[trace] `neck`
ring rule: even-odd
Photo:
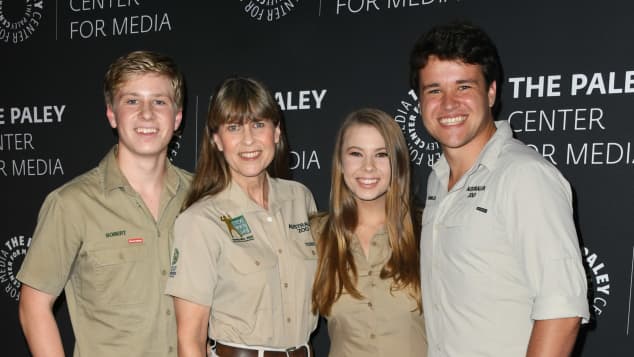
[[[372,226],[376,227],[381,226],[385,223],[386,214],[385,209],[385,194],[382,199],[378,199],[370,201],[357,200],[357,215],[358,219],[357,226]]]
[[[256,177],[252,178],[244,179],[232,179],[236,183],[246,192],[250,199],[263,208],[268,210],[268,181],[267,176],[264,172]]]
[[[158,186],[162,185],[166,170],[166,153],[157,156],[141,157],[129,155],[127,151],[123,150],[119,150],[117,154],[117,163],[123,175],[134,189],[138,192],[147,191],[149,187]]]
[[[450,170],[448,185],[447,189],[450,190],[475,163],[482,151],[497,129],[492,119],[478,136],[475,137],[469,142],[463,146],[456,148],[443,147],[443,153],[448,163]]]

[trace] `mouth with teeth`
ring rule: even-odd
[[[135,131],[140,134],[154,134],[158,132],[158,129],[156,128],[146,128],[142,127],[140,128],[135,128]]]
[[[244,159],[249,160],[255,159],[260,156],[261,152],[261,151],[257,150],[259,151],[255,151],[243,152],[239,153],[239,156]]]
[[[452,117],[445,117],[440,119],[439,121],[441,125],[449,126],[458,125],[464,122],[467,118],[467,116],[456,116]]]
[[[357,178],[357,182],[361,185],[359,186],[367,187],[371,187],[377,184],[379,180],[378,178]]]

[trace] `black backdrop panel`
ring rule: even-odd
[[[432,25],[465,18],[485,28],[497,42],[506,75],[499,118],[510,122],[518,136],[556,164],[573,185],[578,226],[592,287],[593,321],[584,327],[575,354],[579,356],[634,356],[634,322],[631,310],[634,255],[633,228],[628,224],[633,211],[634,122],[630,108],[634,95],[634,45],[630,23],[634,4],[627,2],[565,1],[385,0],[240,0],[226,1],[72,0],[68,1],[16,0],[0,2],[0,185],[2,193],[0,240],[0,277],[1,349],[5,355],[29,355],[17,319],[18,288],[15,274],[28,247],[40,204],[49,191],[95,165],[115,140],[105,118],[101,83],[106,67],[115,57],[135,49],[149,49],[167,53],[176,59],[187,77],[187,92],[184,132],[172,151],[174,163],[193,171],[211,89],[223,78],[231,74],[249,75],[266,82],[284,111],[291,150],[291,162],[294,178],[306,184],[313,192],[321,209],[328,207],[330,161],[335,133],[342,118],[352,110],[370,105],[391,113],[407,136],[419,194],[422,198],[429,166],[438,156],[438,145],[426,135],[419,119],[415,96],[408,88],[408,54],[415,39]],[[67,352],[72,352],[73,335],[63,301],[57,311]],[[327,356],[328,338],[323,323],[314,338],[318,356]]]

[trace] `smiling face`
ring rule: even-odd
[[[419,93],[421,113],[424,125],[430,135],[438,141],[445,153],[478,154],[496,130],[491,109],[494,103],[496,94],[496,81],[487,87],[480,65],[474,65],[455,60],[442,60],[435,56],[430,56],[426,65],[419,71]]]
[[[280,127],[274,125],[271,120],[263,119],[255,119],[253,120],[248,120],[243,123],[233,123],[229,122],[220,125],[217,133],[213,134],[213,139],[218,149],[222,152],[227,163],[230,169],[232,179],[244,187],[248,182],[261,177],[266,174],[266,170],[273,160],[275,153],[275,145],[280,141]]]
[[[356,201],[369,201],[384,200],[391,180],[391,163],[385,141],[377,129],[369,125],[356,124],[349,127],[344,134],[341,150],[342,171],[345,184],[352,193]]]
[[[182,110],[174,103],[174,90],[168,77],[155,74],[139,74],[129,76],[115,92],[112,103],[107,106],[107,117],[112,128],[117,130],[119,141],[118,154],[128,157],[162,157],[166,156],[166,150],[175,130],[179,127],[182,117]]]

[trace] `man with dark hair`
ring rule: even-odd
[[[481,29],[467,23],[453,23],[431,29],[416,42],[410,57],[411,86],[419,95],[421,114],[425,128],[440,144],[443,154],[429,176],[421,239],[421,279],[430,356],[565,356],[570,354],[582,319],[588,320],[587,284],[573,218],[572,196],[569,184],[557,170],[537,153],[513,137],[507,121],[494,122],[493,107],[497,102],[501,71],[496,47]]]
[[[172,298],[163,294],[170,265],[170,252],[172,244],[172,227],[188,189],[191,174],[172,166],[167,157],[167,146],[181,122],[184,89],[182,76],[171,59],[153,52],[137,51],[121,57],[110,65],[104,81],[107,120],[118,133],[118,142],[96,168],[72,180],[49,194],[42,206],[32,243],[17,277],[22,284],[19,308],[20,321],[33,356],[64,356],[60,335],[52,310],[55,300],[64,288],[75,337],[74,356],[105,357],[177,356],[176,327]]]

